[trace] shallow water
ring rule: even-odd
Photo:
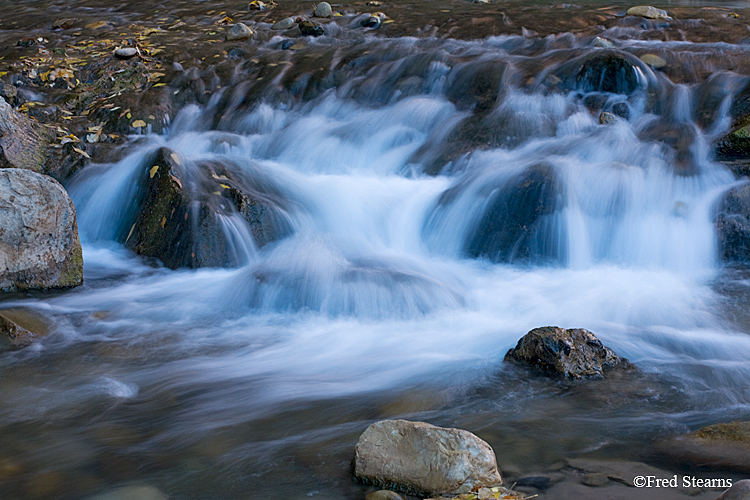
[[[750,408],[750,323],[743,310],[749,284],[741,270],[727,269],[718,260],[712,219],[722,193],[740,182],[724,165],[713,161],[710,145],[729,128],[728,106],[741,78],[727,72],[715,109],[705,103],[695,82],[677,83],[636,60],[628,91],[599,91],[585,77],[566,88],[567,65],[595,52],[591,38],[501,36],[478,42],[410,38],[355,41],[342,31],[339,38],[321,37],[287,67],[298,67],[306,55],[333,54],[328,74],[317,83],[278,64],[263,81],[250,63],[203,108],[186,107],[165,134],[143,137],[118,164],[90,165],[67,185],[76,205],[85,258],[85,286],[59,295],[4,301],[2,307],[25,307],[55,323],[52,334],[28,349],[0,354],[0,481],[8,498],[77,498],[122,482],[141,481],[158,487],[172,498],[362,498],[366,489],[350,478],[350,462],[357,437],[374,419],[405,418],[468,429],[489,441],[512,476],[554,470],[562,459],[585,456],[654,461],[649,445],[656,438],[748,416]],[[130,210],[138,176],[160,146],[175,151],[188,181],[209,161],[229,165],[280,196],[290,235],[258,248],[244,220],[229,209],[221,217],[237,266],[224,269],[170,270],[136,256],[115,242]],[[501,360],[529,329],[547,325],[587,328],[644,372],[632,380],[570,384],[548,381]],[[743,45],[645,42],[624,36],[617,46],[630,55],[658,49],[670,55],[670,72],[696,75],[745,56]],[[549,190],[543,216],[510,245],[492,240],[493,214],[518,204],[530,172],[543,176]],[[473,115],[486,139],[461,144],[451,132]],[[626,104],[630,118],[600,126],[598,112]],[[494,84],[485,87],[472,68],[505,67]],[[273,37],[258,48],[261,57],[275,58],[280,40]],[[697,124],[706,108],[713,109],[709,123]],[[661,140],[674,131],[688,142]],[[719,63],[703,56],[723,50]]]

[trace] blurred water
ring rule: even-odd
[[[267,101],[227,118],[221,131],[205,130],[210,116],[223,113],[217,97],[209,109],[187,108],[164,136],[150,136],[118,164],[89,166],[68,186],[78,209],[87,285],[54,298],[3,303],[34,308],[57,321],[57,331],[36,347],[2,355],[0,430],[21,429],[8,445],[31,481],[39,471],[63,471],[75,477],[108,475],[113,459],[123,479],[150,479],[182,499],[194,492],[223,491],[221,498],[265,498],[273,492],[293,497],[314,488],[335,497],[359,498],[360,490],[348,481],[347,457],[358,434],[371,419],[404,416],[480,431],[496,448],[520,426],[536,421],[543,439],[525,441],[503,456],[507,463],[542,464],[616,443],[621,457],[637,457],[643,441],[655,435],[746,413],[750,402],[750,340],[743,326],[724,319],[728,299],[715,288],[726,277],[718,260],[712,218],[720,195],[737,182],[727,168],[711,160],[709,144],[729,124],[723,114],[707,132],[695,124],[695,86],[671,84],[642,64],[634,69],[638,85],[630,95],[521,85],[515,77],[520,59],[511,37],[481,44],[448,42],[422,50],[428,60],[419,93],[407,95],[384,66],[359,82],[380,81],[371,93],[356,93],[354,81],[296,106]],[[233,214],[219,216],[240,263],[234,268],[173,271],[149,265],[115,243],[149,157],[161,146],[177,152],[188,178],[209,161],[238,166],[244,174],[276,189],[285,201],[292,234],[258,249],[243,218]],[[593,402],[580,392],[561,400],[563,388],[502,364],[504,354],[529,329],[547,325],[587,328],[654,378],[615,398]],[[440,175],[425,175],[419,148],[436,143],[451,149],[450,131],[473,113],[447,92],[457,72],[443,61],[469,53],[509,64],[481,125],[506,135],[451,158]],[[547,193],[531,204],[543,213],[507,251],[478,249],[490,209],[522,205],[529,172],[540,173]],[[605,95],[601,109],[627,103],[629,117],[606,127],[585,104],[586,96]],[[689,132],[689,147],[681,149],[648,135],[654,123]],[[62,467],[57,449],[71,451],[63,436],[76,435],[80,454]],[[569,59],[556,48],[539,56],[551,73]],[[43,440],[30,444],[31,428],[45,424]],[[396,51],[414,40],[379,42]],[[663,98],[657,106],[650,100],[655,88]],[[128,459],[145,464],[130,471]]]

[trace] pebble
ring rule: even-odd
[[[328,18],[332,16],[332,9],[330,4],[326,2],[319,2],[315,8],[314,12],[314,16],[322,18]]]
[[[252,37],[254,33],[253,30],[243,23],[237,23],[228,31],[226,37],[227,41],[235,41],[248,39]]]
[[[660,69],[666,66],[667,64],[666,60],[657,55],[648,53],[640,57],[640,60],[655,69]]]
[[[650,19],[656,19],[671,20],[671,18],[666,11],[656,8],[652,6],[634,6],[627,10],[627,15],[639,16]]]
[[[392,491],[388,490],[380,490],[371,493],[366,496],[364,500],[403,500],[402,496]]]
[[[294,18],[288,17],[277,22],[272,25],[271,30],[285,30],[290,29],[294,27],[296,23]]]
[[[615,123],[617,121],[617,117],[612,113],[608,112],[602,112],[599,116],[599,123],[601,124],[605,124],[607,125]]]
[[[115,50],[114,55],[122,59],[127,59],[131,58],[137,54],[137,50],[132,47],[127,47],[123,48],[119,48]]]
[[[599,473],[589,473],[583,475],[580,482],[586,486],[597,487],[601,487],[605,486],[609,483],[609,479],[606,475]]]
[[[593,45],[594,47],[605,48],[614,48],[614,44],[609,40],[598,36],[594,38]]]

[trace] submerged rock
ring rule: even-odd
[[[656,54],[652,54],[648,53],[640,56],[641,61],[647,64],[653,68],[658,69],[664,68],[667,64],[666,60]]]
[[[49,177],[26,170],[9,168],[0,170],[0,291],[4,292],[29,290],[60,289],[78,286],[83,282],[83,260],[77,225],[75,208],[65,189],[56,181]]]
[[[656,8],[652,6],[636,6],[629,8],[626,14],[628,15],[639,16],[650,19],[654,19],[671,20],[671,18],[666,11]]]
[[[251,38],[254,34],[253,30],[243,23],[238,23],[233,26],[229,30],[226,35],[227,41],[234,41],[245,40]]]
[[[719,253],[720,257],[725,261],[750,261],[750,185],[743,185],[731,189],[725,193],[719,206],[715,222]]]
[[[21,348],[33,343],[35,336],[30,332],[8,318],[4,315],[2,310],[0,310],[0,351],[5,350],[2,348]]]
[[[121,487],[93,496],[89,497],[85,500],[168,500],[167,496],[155,487],[144,485],[130,485]]]
[[[279,206],[280,200],[275,193],[265,193],[254,187],[224,165],[217,163],[198,164],[188,176],[179,156],[169,149],[160,148],[144,166],[139,181],[139,194],[129,212],[131,221],[124,226],[118,240],[139,255],[158,258],[169,268],[230,267],[241,263],[232,243],[226,233],[222,221],[237,213],[241,214],[247,223],[256,246],[260,247],[289,233],[290,229]]]
[[[465,430],[438,427],[425,423],[400,420],[385,420],[370,425],[360,437],[355,449],[355,475],[365,482],[394,487],[410,494],[423,495],[439,495],[445,493],[467,493],[478,488],[500,485],[502,481],[497,466],[494,452],[487,443]]]
[[[630,95],[639,87],[640,83],[637,68],[639,60],[630,54],[614,50],[601,50],[586,56],[579,62],[579,68],[574,78],[577,89],[586,92],[605,92]]]
[[[613,113],[607,112],[601,112],[598,119],[600,124],[607,124],[605,125],[613,124],[617,122],[617,117]]]
[[[19,168],[31,170],[37,172],[41,172],[46,159],[47,136],[43,128],[35,122],[15,111],[11,107],[1,96],[0,98],[0,147],[2,151],[0,158],[0,168]]]
[[[476,229],[470,236],[466,249],[467,254],[472,257],[485,257],[496,262],[507,262],[530,259],[534,260],[554,257],[554,251],[536,239],[543,225],[544,217],[552,213],[556,210],[560,193],[559,183],[552,167],[545,164],[539,164],[531,167],[498,189],[493,189],[485,211]]]
[[[505,357],[505,361],[516,361],[536,368],[548,375],[557,376],[568,379],[595,378],[603,378],[606,372],[616,369],[629,370],[633,368],[627,359],[620,357],[607,347],[590,331],[583,329],[565,329],[557,327],[543,327],[532,330],[520,339],[515,348],[510,349]]]
[[[368,494],[365,498],[365,500],[404,500],[402,496],[395,492],[388,490],[379,490]]]
[[[742,473],[750,473],[750,421],[723,423],[711,425],[691,433],[666,439],[659,442],[655,445],[657,453],[667,456],[670,460],[675,461],[683,465],[696,466],[724,471],[734,471]]]
[[[17,307],[15,308],[0,309],[0,351],[8,349],[18,349],[29,345],[50,332],[52,328],[51,322],[39,314],[35,309]]]

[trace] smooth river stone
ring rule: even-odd
[[[271,30],[285,30],[290,29],[294,27],[296,23],[294,18],[289,17],[279,21],[272,25]]]

